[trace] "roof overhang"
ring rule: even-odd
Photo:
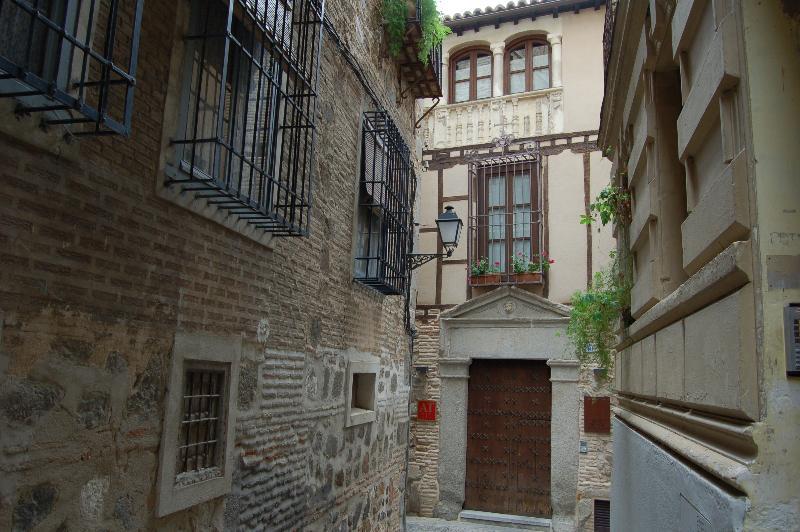
[[[518,0],[496,5],[467,11],[444,17],[444,24],[451,28],[456,34],[471,30],[478,31],[481,27],[490,26],[496,27],[506,22],[516,22],[528,18],[534,20],[538,17],[549,16],[558,17],[559,13],[572,12],[577,13],[584,9],[599,9],[605,5],[605,0]]]

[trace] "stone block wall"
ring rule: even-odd
[[[88,137],[67,145],[57,127],[41,132],[37,116],[15,119],[10,106],[0,108],[5,124],[0,139],[0,321],[0,530],[216,530],[293,529],[316,530],[397,530],[402,518],[408,421],[406,359],[409,355],[402,297],[383,295],[352,282],[352,238],[357,188],[361,114],[373,103],[327,35],[321,53],[314,205],[308,238],[275,238],[269,248],[156,196],[156,184],[165,177],[160,162],[171,49],[177,39],[177,2],[145,2],[131,137]],[[235,469],[231,494],[161,518],[155,518],[158,455],[173,341],[176,331],[243,337],[244,344],[236,403]],[[379,0],[326,2],[328,16],[349,47],[384,106],[388,108],[409,145],[413,145],[413,101],[407,98],[397,107],[396,64],[384,53]],[[367,354],[379,358],[376,422],[344,429],[346,365],[350,356]]]

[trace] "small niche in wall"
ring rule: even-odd
[[[350,361],[348,368],[348,394],[346,400],[346,427],[374,421],[376,417],[376,377],[379,366],[379,362],[359,361]]]

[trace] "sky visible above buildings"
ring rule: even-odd
[[[444,15],[452,15],[456,13],[462,13],[467,10],[472,10],[479,7],[482,9],[487,5],[492,4],[494,0],[437,0],[437,5],[440,12]],[[503,4],[507,0],[502,0]]]

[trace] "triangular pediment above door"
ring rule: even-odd
[[[561,320],[569,317],[569,307],[554,302],[516,287],[509,286],[499,288],[470,300],[444,312],[441,317],[449,319],[498,319],[509,318],[541,320]]]

